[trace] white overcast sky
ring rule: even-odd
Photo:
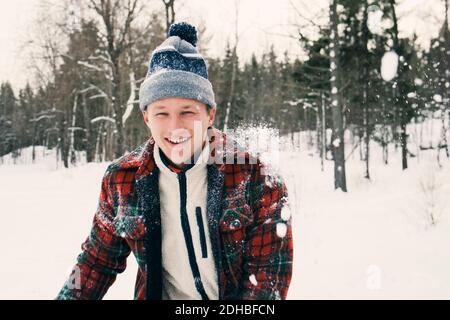
[[[240,34],[239,55],[245,59],[249,58],[252,52],[259,54],[267,50],[273,44],[277,52],[281,54],[287,49],[293,58],[301,52],[299,48],[293,39],[272,34],[292,34],[293,30],[291,24],[298,21],[298,17],[291,5],[291,1],[303,15],[310,18],[314,16],[328,4],[328,0],[239,0],[238,28]],[[0,81],[9,80],[16,89],[22,87],[30,77],[30,71],[25,68],[27,56],[21,52],[21,48],[27,40],[29,32],[33,27],[33,22],[39,10],[38,6],[39,0],[0,0]],[[210,43],[210,55],[222,55],[228,39],[233,43],[235,28],[235,0],[185,0],[177,10],[177,21],[185,20],[195,24],[203,20],[212,39]],[[415,32],[425,47],[431,37],[435,37],[443,21],[443,0],[399,0],[400,32],[410,35]],[[156,5],[162,5],[161,0],[149,0]]]

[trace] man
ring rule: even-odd
[[[223,133],[213,127],[217,107],[204,60],[196,49],[197,33],[194,27],[185,23],[178,23],[171,26],[168,39],[152,53],[147,77],[140,89],[140,106],[144,120],[153,137],[139,148],[112,163],[104,175],[98,209],[95,215],[91,234],[83,245],[71,278],[66,282],[57,299],[101,299],[115,280],[117,274],[125,270],[127,257],[132,251],[137,260],[139,267],[135,288],[135,299],[285,299],[291,279],[293,252],[291,219],[287,204],[287,189],[278,175],[265,175],[266,167],[239,147]]]

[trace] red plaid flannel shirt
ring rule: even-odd
[[[283,208],[287,205],[287,190],[281,178],[277,175],[264,175],[262,170],[264,166],[258,161],[249,163],[250,155],[233,147],[231,151],[225,149],[222,163],[208,164],[214,167],[223,179],[218,179],[221,193],[219,201],[221,209],[216,222],[217,228],[210,230],[212,241],[217,240],[218,248],[217,260],[218,260],[219,299],[256,300],[285,299],[287,295],[292,273],[293,247],[291,220],[290,215],[281,214]],[[71,277],[64,285],[56,299],[101,299],[115,280],[117,275],[125,270],[127,258],[132,251],[139,265],[135,286],[135,299],[146,299],[147,295],[147,275],[146,244],[145,240],[146,228],[136,185],[137,180],[152,174],[155,167],[153,156],[154,140],[150,139],[145,144],[114,162],[109,166],[103,178],[98,208],[95,214],[90,235],[82,245],[82,251],[78,258]],[[225,145],[226,135],[213,128],[210,135],[211,155],[218,158],[219,144]],[[246,160],[245,164],[226,164],[226,157],[230,157],[230,151],[235,160],[237,155],[243,156]]]

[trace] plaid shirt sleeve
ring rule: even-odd
[[[114,282],[118,273],[124,272],[126,265],[126,260],[131,251],[125,240],[114,233],[113,219],[114,213],[109,190],[110,190],[109,178],[111,174],[107,172],[103,178],[100,197],[98,207],[94,217],[93,223],[90,234],[86,241],[81,245],[82,253],[78,256],[76,264],[73,269],[70,277],[66,282],[56,298],[58,300],[95,300],[102,299],[109,288]]]
[[[254,197],[252,208],[254,215],[254,220],[248,230],[243,267],[244,271],[242,295],[239,299],[246,300],[281,300],[286,299],[292,275],[293,251],[293,246],[291,220],[291,215],[289,210],[287,189],[280,176],[262,175],[262,167],[255,179]]]

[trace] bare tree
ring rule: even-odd
[[[236,79],[238,66],[237,55],[237,49],[239,42],[239,27],[238,23],[239,17],[239,0],[235,0],[235,40],[234,45],[232,49],[232,57],[231,55],[232,63],[232,71],[231,78],[230,89],[226,105],[226,110],[223,129],[224,132],[227,132],[229,124],[230,116],[231,109],[235,92]]]
[[[120,70],[121,58],[132,45],[134,41],[131,41],[129,36],[132,29],[132,25],[142,8],[138,8],[139,0],[129,0],[125,1],[117,0],[90,0],[90,6],[98,16],[103,25],[104,33],[104,53],[103,57],[110,69],[110,103],[115,123],[115,156],[119,157],[125,152],[125,145],[123,121],[124,108],[122,102],[122,98],[120,89],[122,80]]]
[[[197,25],[198,37],[197,46],[199,51],[203,56],[207,56],[208,49],[208,45],[212,39],[212,35],[208,35],[207,32],[206,22],[203,20]]]
[[[175,10],[174,8],[175,0],[162,0],[163,4],[164,2],[166,17],[166,31],[168,34],[171,25],[175,22]]]
[[[365,149],[365,178],[370,180],[370,138],[370,124],[369,124],[371,116],[368,96],[370,92],[369,71],[370,66],[369,64],[368,57],[362,62],[363,66],[362,70],[363,92],[363,121],[364,133],[365,143],[364,141]],[[364,0],[362,28],[362,39],[364,56],[367,57],[369,56],[368,47],[369,39],[368,16],[368,9],[369,5],[367,0]]]
[[[67,9],[67,2],[56,4],[50,1],[43,0],[38,3],[40,11],[33,30],[29,36],[30,40],[23,44],[23,51],[29,52],[28,67],[33,73],[35,77],[36,83],[40,88],[46,88],[45,93],[45,100],[40,102],[39,111],[33,115],[29,122],[33,124],[35,133],[43,119],[53,119],[47,125],[43,132],[43,137],[33,137],[33,160],[34,158],[34,146],[41,143],[48,147],[51,146],[56,146],[57,150],[57,161],[62,160],[65,167],[68,167],[69,144],[66,136],[68,131],[69,123],[69,114],[62,106],[61,100],[65,97],[61,93],[56,90],[55,83],[62,60],[62,55],[66,47],[67,41],[67,36],[70,31],[68,27],[63,23],[64,21]]]
[[[402,155],[402,169],[405,170],[408,168],[408,162],[407,155],[408,157],[407,141],[408,137],[407,132],[407,123],[405,106],[398,102],[399,112],[400,132],[400,140]],[[398,21],[396,11],[396,4],[395,0],[389,0],[390,7],[393,21],[393,38],[394,50],[398,53],[400,50],[400,46],[398,26]],[[394,92],[394,97],[398,100],[399,93],[403,92],[403,83],[400,79],[400,74],[397,79],[397,85]]]

